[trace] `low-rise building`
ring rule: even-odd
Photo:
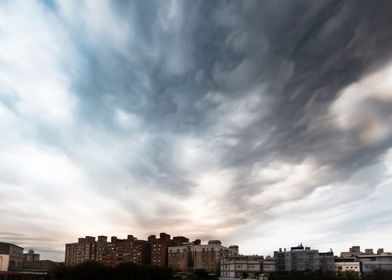
[[[24,262],[20,270],[22,272],[32,272],[36,273],[45,272],[49,272],[59,267],[59,264],[53,261],[49,260],[38,260],[40,261],[30,262]]]
[[[32,263],[37,262],[39,262],[40,258],[40,254],[37,254],[33,251],[35,250],[29,250],[28,253],[23,254],[23,260],[24,264],[26,262]]]
[[[23,258],[23,248],[14,244],[0,242],[0,256],[2,256],[1,260],[3,269],[7,268],[7,270],[16,270],[20,268],[22,264]]]
[[[348,258],[358,256],[356,255],[364,254],[361,251],[360,246],[352,246],[353,247],[349,248],[349,251],[347,252],[341,252],[341,253],[340,257],[344,258]]]
[[[332,249],[328,252],[320,252],[319,254],[320,266],[320,270],[324,272],[328,271],[332,272],[335,271],[335,257],[333,252]]]
[[[268,280],[268,276],[276,271],[276,264],[275,259],[271,258],[272,257],[267,256],[265,260],[263,262],[263,277],[267,278]]]
[[[79,238],[77,243],[72,243],[66,244],[65,261],[65,266],[70,266],[82,263],[88,261],[98,261],[110,266],[114,266],[124,262],[132,262],[138,264],[150,264],[151,255],[150,244],[144,240],[139,240],[132,235],[128,235],[127,239],[119,239],[113,235],[109,243],[106,236],[98,236],[97,242],[95,237],[88,236],[84,238]]]
[[[392,270],[392,254],[384,253],[380,253],[382,254],[366,254],[358,255],[357,258],[360,263],[361,263],[361,272],[365,274],[370,273],[377,270]]]
[[[220,267],[220,262],[221,258],[229,256],[233,256],[238,254],[238,246],[234,246],[228,247],[223,246],[219,240],[212,240],[207,243],[209,244],[201,244],[199,239],[197,241],[179,246],[173,246],[168,248],[168,266],[177,271],[193,271],[197,269],[202,269],[207,271],[210,273],[218,274]]]
[[[354,257],[349,258],[345,258],[341,257],[339,258],[335,258],[335,270],[337,273],[354,272],[358,274],[362,273],[361,272],[361,267],[360,262],[355,259]]]
[[[230,257],[225,257],[221,259],[220,264],[220,280],[231,279],[241,279],[246,276],[248,280],[249,279],[259,279],[263,271],[263,262],[264,260],[262,256],[228,256]]]
[[[183,244],[184,243],[188,243],[189,239],[185,237],[181,236],[177,236],[172,239],[171,238],[169,234],[164,233],[160,233],[159,239],[158,237],[157,239],[155,235],[150,235],[148,238],[148,242],[150,243],[151,247],[151,263],[152,265],[163,266],[167,266],[168,264],[168,248],[171,246],[179,246]]]
[[[370,273],[376,270],[392,270],[392,253],[388,252],[384,252],[384,248],[379,248],[375,254],[373,249],[365,249],[365,253],[361,251],[360,246],[354,246],[348,250],[350,252],[341,252],[341,259],[351,259],[353,263],[360,263],[360,269],[361,273],[365,274]],[[357,270],[357,266],[355,266],[355,270]]]

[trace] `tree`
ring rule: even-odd
[[[246,272],[243,272],[242,275],[242,279],[247,279],[249,276],[250,275]]]

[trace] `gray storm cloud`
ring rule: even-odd
[[[12,77],[14,85],[0,78],[0,116],[6,116],[1,123],[5,136],[0,147],[3,155],[0,166],[7,166],[6,158],[16,167],[0,173],[1,191],[17,190],[5,197],[29,204],[41,193],[44,199],[56,199],[63,209],[80,209],[81,217],[91,220],[91,226],[79,226],[74,212],[59,214],[68,228],[61,238],[65,241],[84,233],[98,234],[102,231],[133,232],[142,235],[162,230],[199,237],[215,237],[247,243],[247,239],[258,239],[262,230],[283,228],[289,224],[290,213],[296,212],[306,220],[310,211],[325,216],[324,207],[341,213],[339,207],[378,195],[377,186],[389,184],[388,155],[392,142],[391,121],[392,114],[390,61],[392,43],[390,1],[359,1],[353,2],[331,1],[151,1],[100,2],[96,5],[89,1],[74,4],[68,1],[38,2],[31,5],[41,18],[30,15],[16,3],[0,3],[0,9],[18,24],[4,27],[10,45],[19,45],[22,53],[31,47],[21,44],[17,32],[38,32],[31,42],[39,41],[41,48],[33,49],[29,63],[44,65],[36,76],[25,76],[34,70],[17,64],[25,57],[16,52],[14,61],[5,56],[6,48],[0,48],[0,56],[5,62],[0,71]],[[33,246],[40,243],[16,232],[23,230],[13,221],[26,212],[2,215],[0,237]],[[23,159],[6,153],[9,141],[15,151],[24,146],[30,156],[20,171],[17,164]],[[46,173],[37,167],[37,175],[24,172],[40,161],[44,169],[66,171],[55,173],[59,179],[42,180]],[[49,80],[49,84],[26,83],[29,88],[15,85],[23,82],[19,72],[32,81]],[[324,225],[315,222],[314,230],[304,229],[304,237],[320,231]],[[328,226],[337,226],[352,218],[341,214],[342,220],[330,221]],[[14,211],[15,202],[0,207],[5,214]],[[47,222],[50,218],[34,211],[27,214]],[[60,249],[49,236],[47,248]],[[31,90],[38,98],[35,103],[25,94]],[[57,221],[44,234],[56,232]],[[40,29],[46,28],[47,37],[39,37]],[[27,189],[29,193],[23,198],[14,198]],[[271,246],[283,241],[284,233],[279,241],[274,239]],[[351,224],[361,223],[361,214]],[[377,210],[391,213],[392,208],[384,208]],[[339,239],[331,232],[331,243]],[[313,243],[324,245],[321,237]],[[64,193],[64,200],[55,196]],[[103,207],[94,213],[98,204]],[[19,133],[11,132],[16,126]],[[39,94],[44,87],[46,94]]]

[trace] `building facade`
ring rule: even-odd
[[[263,270],[263,263],[264,259],[260,256],[231,256],[227,257],[223,257],[220,262],[220,279],[241,279],[245,276],[247,276],[247,279],[259,279],[262,274]]]
[[[302,244],[296,247],[291,247],[290,251],[280,249],[274,252],[274,257],[276,261],[276,271],[316,271],[320,269],[320,259],[318,250],[313,250],[309,247],[304,247]]]
[[[380,253],[382,254],[367,254],[359,255],[355,258],[361,263],[361,272],[365,274],[370,273],[377,270],[392,270],[392,254],[384,253]]]
[[[212,240],[207,243],[209,244],[201,244],[199,239],[194,242],[178,246],[173,246],[168,248],[168,266],[177,271],[188,271],[190,272],[199,269],[207,270],[210,273],[218,274],[220,270],[220,262],[221,258],[238,255],[238,246],[233,246],[227,247],[223,246],[219,240]]]
[[[160,233],[159,237],[158,239],[155,235],[151,235],[148,237],[148,241],[151,247],[151,264],[159,266],[168,266],[168,248],[172,246],[179,246],[190,241],[188,238],[181,236],[177,236],[172,239],[169,234],[164,233]]]
[[[138,264],[149,264],[151,257],[151,248],[149,243],[144,240],[139,240],[132,235],[128,235],[126,239],[119,239],[115,236],[111,237],[110,242],[106,236],[98,236],[97,241],[95,237],[88,236],[84,238],[79,238],[77,243],[66,244],[65,261],[65,265],[70,266],[82,263],[88,261],[98,261],[110,266],[115,266],[121,263],[128,262],[132,262]]]
[[[349,259],[351,263],[360,263],[360,269],[361,273],[365,274],[370,273],[376,270],[392,270],[392,253],[388,252],[384,252],[384,248],[379,248],[376,254],[373,249],[367,249],[363,252],[361,251],[360,246],[354,246],[349,249],[349,252],[342,252],[340,260]],[[354,267],[349,264],[345,267]],[[355,271],[358,268],[355,266]]]
[[[360,262],[355,260],[355,258],[344,258],[340,257],[335,259],[335,270],[337,273],[352,272],[359,274],[361,273],[361,267]]]
[[[121,263],[126,262],[132,262],[138,264],[148,264],[150,261],[150,245],[147,241],[143,240],[139,240],[132,235],[128,235],[126,239],[119,239],[115,236],[111,237],[111,241],[109,243],[106,236],[99,236],[98,238],[96,248],[97,246],[96,260],[110,266],[115,266]]]
[[[66,266],[70,266],[82,263],[87,261],[91,261],[96,260],[96,244],[95,237],[87,236],[84,238],[79,238],[77,243],[72,243],[66,244],[65,257],[65,264]]]
[[[22,264],[23,260],[23,248],[19,246],[13,244],[0,242],[0,254],[2,257],[3,268],[7,266],[8,271],[9,270],[16,270],[20,268]],[[8,262],[8,267],[6,264],[7,260]]]
[[[40,255],[35,253],[34,250],[29,250],[28,253],[23,254],[23,260],[24,264],[26,262],[32,263],[41,261],[40,260]]]
[[[335,257],[333,252],[332,249],[328,252],[323,252],[325,253],[320,252],[319,254],[320,266],[320,270],[324,272],[328,271],[332,272],[335,271]]]

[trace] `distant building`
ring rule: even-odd
[[[82,263],[88,261],[98,261],[110,266],[114,266],[124,262],[132,262],[138,264],[150,264],[151,253],[150,244],[144,240],[139,240],[132,235],[128,235],[127,239],[119,239],[113,235],[109,243],[106,236],[98,236],[98,240],[94,237],[88,236],[84,238],[79,238],[77,243],[66,244],[65,261],[65,265],[70,266]]]
[[[26,272],[49,272],[53,270],[58,267],[59,267],[59,264],[53,261],[47,260],[38,260],[40,261],[30,262],[25,262],[22,264],[21,271]]]
[[[335,271],[335,257],[333,252],[332,249],[328,252],[320,252],[319,254],[320,270],[324,272],[329,271]]]
[[[160,233],[159,239],[158,237],[157,239],[155,235],[150,235],[148,238],[148,242],[150,243],[151,247],[151,263],[152,265],[163,266],[167,266],[168,264],[168,248],[171,246],[178,246],[183,244],[189,242],[189,239],[185,237],[181,236],[177,236],[172,239],[171,239],[169,234],[164,233]]]
[[[360,246],[354,246],[348,250],[350,252],[341,252],[341,258],[336,259],[338,263],[343,259],[350,259],[351,263],[360,264],[360,270],[362,274],[370,273],[376,270],[392,270],[392,253],[388,252],[384,252],[384,248],[378,248],[376,255],[373,249],[365,249],[365,253],[360,250]],[[345,267],[354,267],[349,264]],[[355,270],[357,270],[357,266],[355,264]],[[339,266],[343,268],[343,266],[336,264]]]
[[[139,240],[132,235],[128,235],[127,239],[119,239],[116,237],[111,237],[111,241],[107,242],[107,236],[99,236],[96,247],[97,249],[96,260],[102,262],[107,265],[111,266],[115,266],[121,263],[126,262],[132,262],[138,264],[150,264],[150,245],[147,241],[143,240]]]
[[[271,273],[275,272],[276,270],[276,266],[275,259],[272,258],[268,256],[267,257],[263,262],[263,275],[267,275],[267,276]]]
[[[383,253],[379,254],[365,254],[359,255],[355,258],[361,263],[361,270],[364,274],[372,272],[376,270],[392,270],[392,254],[390,253]]]
[[[262,256],[229,256],[221,259],[220,264],[220,280],[233,279],[242,279],[244,275],[247,275],[247,279],[259,279],[263,271],[263,262],[264,260]]]
[[[19,269],[21,267],[23,259],[23,248],[19,246],[13,244],[0,242],[0,264],[1,266],[0,271],[5,271],[10,270],[10,271]]]
[[[96,260],[96,244],[95,237],[87,236],[84,238],[79,238],[77,243],[72,243],[66,244],[65,257],[65,265],[70,266],[82,263],[87,261],[91,261]]]
[[[26,262],[32,263],[37,262],[39,262],[40,258],[40,255],[35,253],[34,250],[29,250],[28,253],[23,254],[23,260],[24,264]]]
[[[356,255],[364,254],[361,251],[360,246],[352,246],[349,250],[348,252],[341,252],[341,255],[339,255],[343,258],[352,257],[358,256]]]
[[[219,274],[220,264],[220,259],[226,257],[236,255],[238,254],[238,246],[234,246],[228,247],[223,246],[219,240],[211,240],[206,244],[201,245],[200,240],[196,240],[195,242],[181,245],[182,246],[173,246],[168,248],[168,266],[177,271],[193,271],[197,269],[203,269],[211,273]]]
[[[357,260],[353,257],[349,258],[345,258],[339,257],[335,259],[335,270],[337,273],[352,272],[359,274],[361,273],[361,265],[359,261],[355,261]]]
[[[309,247],[304,247],[302,244],[296,247],[291,247],[290,251],[280,249],[274,252],[274,257],[276,261],[276,271],[316,271],[320,269],[320,259],[318,250],[313,250]]]

